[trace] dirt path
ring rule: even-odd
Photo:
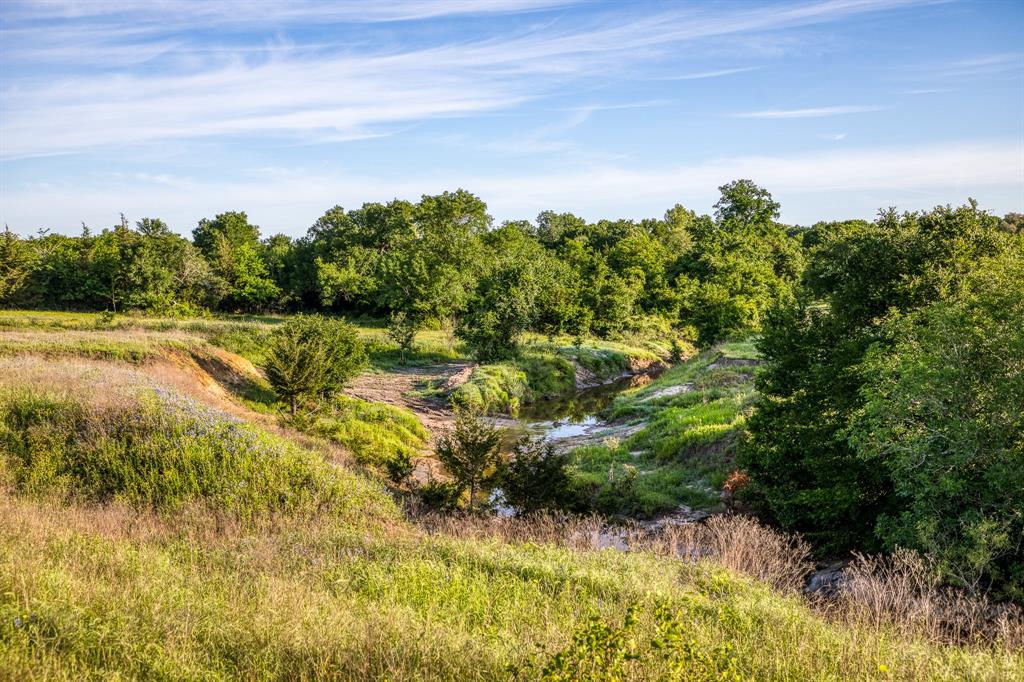
[[[424,389],[435,387],[455,388],[466,381],[474,365],[469,362],[454,362],[422,367],[397,368],[391,371],[366,373],[353,380],[345,390],[346,394],[366,400],[383,402],[407,408],[412,411],[431,435],[431,446],[442,431],[450,427],[453,421],[453,413],[442,396],[423,396]]]

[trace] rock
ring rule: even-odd
[[[661,530],[671,526],[691,524],[701,522],[712,516],[712,512],[694,509],[685,505],[680,505],[676,510],[667,513],[653,519],[643,524],[646,529],[652,531]]]
[[[833,595],[841,590],[844,582],[844,573],[850,561],[837,561],[821,565],[808,577],[803,592],[807,594]]]
[[[674,396],[690,392],[695,388],[693,383],[685,383],[685,384],[670,386],[663,388],[643,398],[642,402],[646,402],[662,398]]]

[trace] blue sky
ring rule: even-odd
[[[24,235],[42,228],[68,233],[114,225],[119,215],[160,217],[184,234],[200,219],[227,210],[246,210],[265,233],[301,234],[325,209],[463,188],[482,196],[496,220],[534,217],[542,210],[572,211],[590,219],[658,217],[676,203],[708,213],[723,182],[747,176],[772,191],[789,223],[872,216],[883,206],[917,209],[974,198],[997,214],[1024,209],[1024,2],[906,2],[898,0],[815,0],[796,2],[588,2],[568,0],[398,0],[335,2],[236,0],[2,0],[0,18],[0,220]]]

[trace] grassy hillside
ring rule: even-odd
[[[915,628],[876,612],[815,608],[795,593],[807,551],[750,522],[724,521],[693,545],[667,535],[636,542],[631,553],[601,548],[599,523],[564,519],[506,520],[408,518],[373,470],[334,444],[360,420],[401,424],[402,418],[367,404],[339,404],[329,413],[333,428],[299,434],[247,407],[228,382],[232,374],[204,374],[156,342],[158,361],[64,350],[58,356],[40,357],[38,347],[11,348],[0,360],[0,679],[450,679],[617,679],[640,680],[781,679],[803,680],[1024,679],[1024,657],[1005,646],[941,644],[931,629]],[[639,415],[659,388],[653,384],[613,406],[629,418]],[[712,371],[694,364],[674,369],[668,380],[699,382]],[[112,342],[150,343],[134,332],[84,331]],[[721,390],[717,379],[700,390]],[[421,436],[407,423],[410,442]]]

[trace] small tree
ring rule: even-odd
[[[392,312],[386,335],[399,346],[401,363],[405,364],[407,352],[412,349],[416,333],[420,325],[416,317],[403,311]]]
[[[552,443],[535,443],[524,437],[517,445],[513,457],[501,466],[499,476],[505,500],[520,513],[530,513],[542,510],[573,509],[578,505],[571,479],[565,468],[568,463],[568,453],[557,453]]]
[[[273,387],[278,394],[289,401],[291,414],[296,414],[299,403],[329,397],[341,389],[347,381],[363,367],[366,361],[365,350],[353,327],[343,321],[325,318],[318,315],[298,315],[275,329],[271,337],[265,370]]]
[[[457,415],[455,428],[441,437],[437,446],[437,456],[458,485],[464,488],[468,487],[470,492],[469,507],[473,508],[478,490],[481,486],[488,471],[499,463],[499,449],[504,431],[493,426],[475,414],[465,411]]]
[[[29,258],[30,254],[24,243],[5,225],[4,233],[0,233],[0,302],[16,293],[30,273]]]

